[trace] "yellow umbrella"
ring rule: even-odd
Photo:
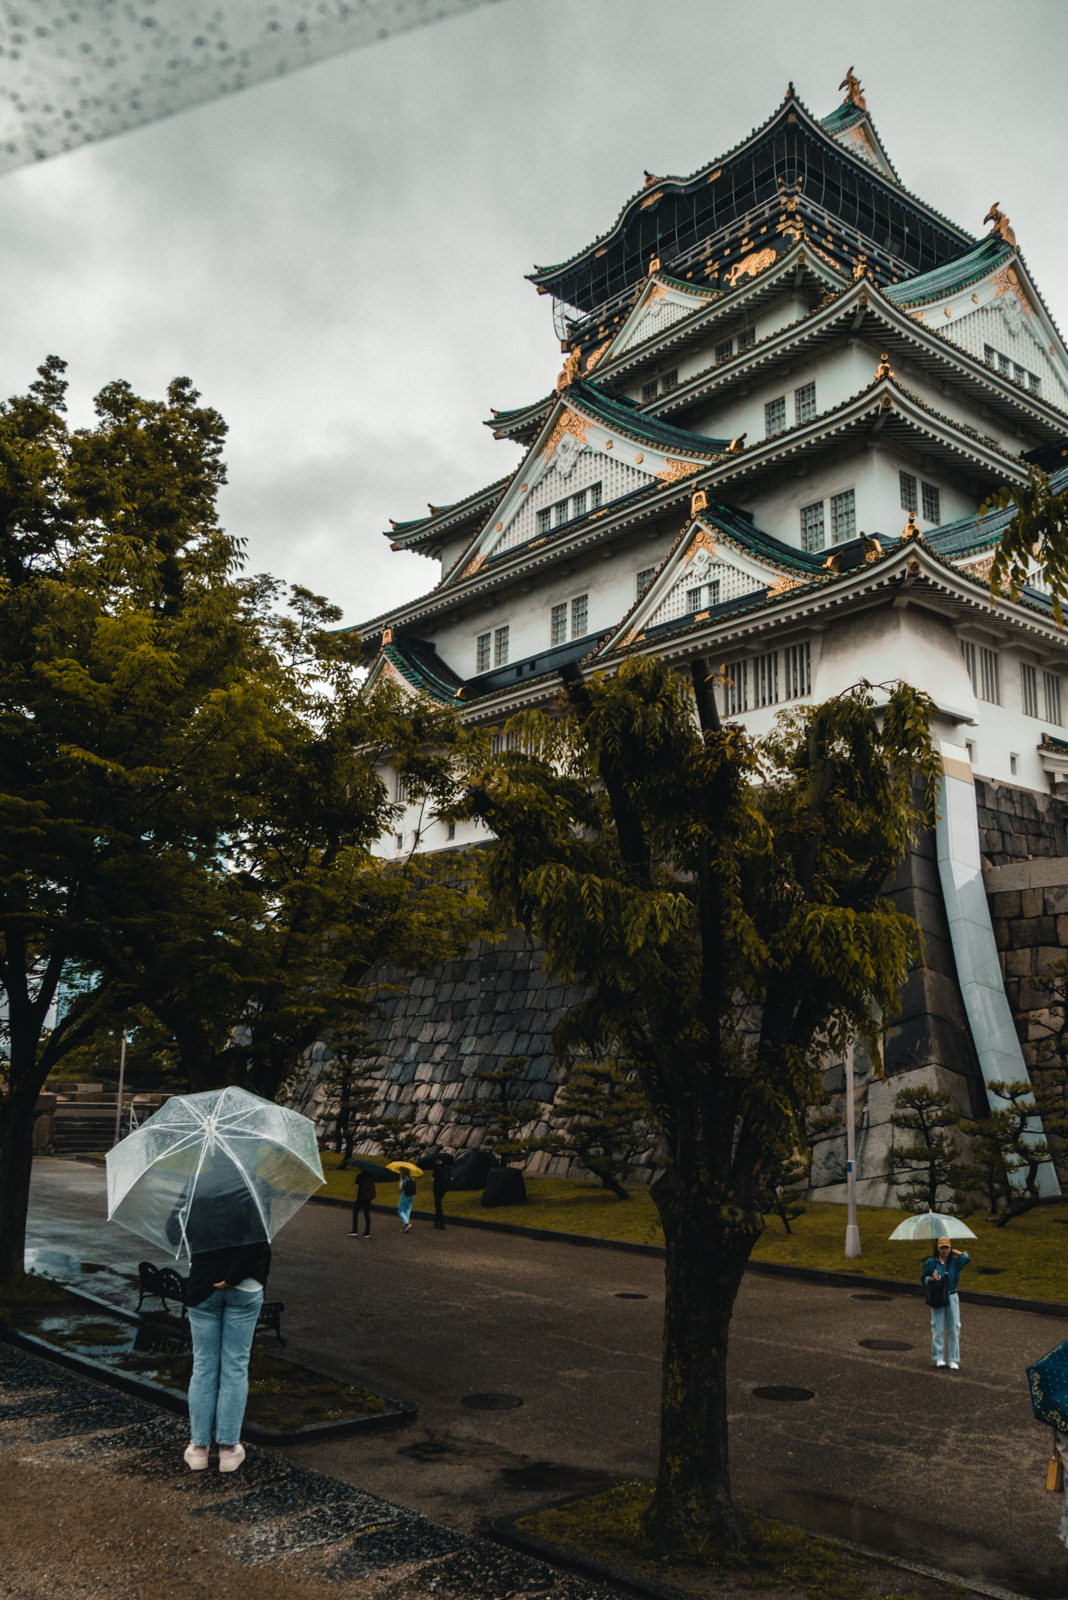
[[[404,1161],[396,1161],[385,1164],[393,1172],[406,1174],[416,1178],[424,1175],[423,1169],[412,1163]]]

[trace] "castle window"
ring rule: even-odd
[[[1061,685],[1059,675],[1052,672],[1043,672],[1043,684],[1045,704],[1045,720],[1057,726],[1062,725]]]
[[[940,522],[940,490],[935,486],[923,481],[921,486],[922,492],[922,513],[924,520],[935,523]]]
[[[678,386],[678,375],[677,368],[666,373],[662,374],[660,381],[661,387],[661,392],[666,394]]]
[[[641,399],[643,404],[650,402],[656,398],[658,393],[658,380],[655,378],[647,382],[643,383],[641,391]]]
[[[790,699],[795,699],[811,694],[811,648],[809,642],[787,647],[784,651],[784,697]]]
[[[900,470],[899,476],[901,508],[911,513],[915,513],[918,509],[918,487],[915,475]]]
[[[1040,394],[1041,390],[1041,380],[1038,375],[1031,373],[1028,376],[1028,386],[1033,393]]]
[[[961,642],[962,654],[976,697],[989,703],[1001,704],[999,657],[996,652],[966,640]]]
[[[824,502],[820,501],[800,508],[800,513],[802,549],[810,553],[823,550],[825,541],[824,514]]]
[[[550,642],[553,647],[567,641],[567,627],[568,607],[566,602],[552,606],[551,613]]]
[[[504,625],[494,630],[494,667],[507,664],[509,651],[509,625]]]
[[[984,345],[984,361],[989,365],[996,366],[997,362],[997,353],[995,349],[988,345]]]
[[[398,803],[403,804],[407,804],[410,798],[407,780],[403,773],[398,772],[395,776],[395,798]]]
[[[578,517],[584,515],[586,511],[587,499],[587,495],[585,489],[576,494],[572,498],[572,517]]]
[[[456,824],[450,821],[447,825],[447,840],[451,841],[455,840],[456,834]]]
[[[590,486],[589,491],[589,501],[591,509],[596,509],[600,507],[602,503],[602,484],[598,482]]]
[[[786,405],[785,396],[779,396],[765,404],[765,425],[766,437],[770,438],[784,431],[786,427]]]
[[[640,599],[647,593],[653,582],[656,572],[655,566],[638,571],[636,578],[636,598]]]
[[[552,507],[548,507],[542,509],[537,512],[537,533],[540,535],[549,531],[551,527],[552,517]]]
[[[1034,666],[1026,663],[1021,663],[1021,697],[1023,714],[1035,718],[1039,716],[1037,677],[1037,672]]]
[[[779,697],[778,651],[773,651],[756,657],[753,663],[754,671],[753,675],[754,705],[760,707],[778,703]]]
[[[571,603],[571,635],[573,639],[584,636],[588,627],[588,595],[584,594],[573,599]]]
[[[398,853],[403,850],[404,837],[404,833],[395,833],[395,845]]]
[[[748,660],[742,659],[726,665],[724,669],[724,711],[727,716],[735,716],[748,710]]]
[[[1015,753],[1010,753],[1009,759],[1010,771],[1010,775],[1017,775],[1018,769],[1018,755]]]
[[[696,613],[708,607],[718,604],[720,597],[720,580],[714,580],[706,584],[697,586],[686,591],[686,613]]]
[[[739,354],[753,347],[756,341],[756,332],[755,328],[751,327],[741,331],[738,337],[738,352]]]
[[[715,359],[716,363],[720,363],[730,360],[734,349],[734,343],[733,338],[722,342],[715,347]]]
[[[550,644],[555,646],[584,636],[588,628],[588,594],[584,594],[552,606],[550,617]]]
[[[795,413],[795,423],[800,424],[813,420],[816,415],[816,386],[814,381],[800,387],[794,391]]]
[[[476,643],[476,673],[480,673],[489,669],[491,660],[491,646],[492,636],[490,631],[477,636]]]
[[[855,497],[853,488],[831,496],[831,528],[832,544],[838,544],[854,539],[856,532]]]

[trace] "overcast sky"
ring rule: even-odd
[[[223,521],[247,542],[249,565],[329,594],[355,624],[432,586],[436,564],[390,551],[382,529],[462,496],[514,469],[520,453],[480,425],[491,409],[522,405],[548,392],[561,365],[549,301],[523,279],[532,266],[563,260],[608,228],[649,171],[689,174],[736,143],[777,107],[791,78],[806,106],[822,116],[843,98],[836,87],[851,63],[863,83],[871,116],[906,187],[977,236],[990,203],[1000,201],[1058,326],[1068,328],[1068,216],[1061,185],[1068,142],[1068,1],[896,0],[894,6],[795,0],[505,0],[0,178],[0,394],[22,393],[49,352],[68,360],[73,419],[89,421],[93,393],[118,376],[156,397],[174,375],[188,375],[230,424]]]

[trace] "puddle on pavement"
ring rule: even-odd
[[[960,1579],[976,1578],[1036,1600],[1064,1600],[1064,1580],[1055,1574],[1021,1570],[1000,1551],[972,1539],[955,1536],[946,1522],[926,1522],[912,1515],[905,1520],[890,1513],[798,1489],[787,1489],[759,1503],[761,1513],[800,1525],[815,1534],[823,1534],[889,1555],[956,1574]]]

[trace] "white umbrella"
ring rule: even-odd
[[[107,1154],[108,1218],[175,1256],[271,1239],[324,1181],[314,1125],[307,1117],[232,1086],[187,1096],[174,1096]]]
[[[940,1237],[973,1239],[977,1237],[969,1227],[957,1218],[929,1211],[906,1218],[889,1236],[890,1241],[913,1240],[936,1241]]]

